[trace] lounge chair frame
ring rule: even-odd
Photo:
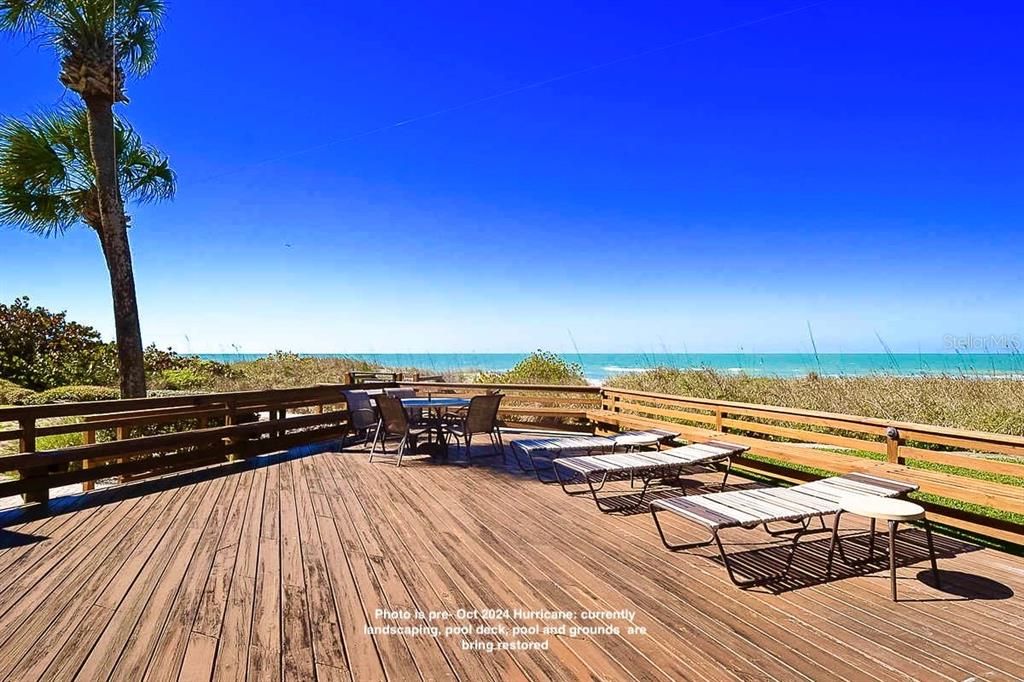
[[[662,442],[678,437],[679,433],[660,429],[624,432],[610,437],[583,434],[577,435],[514,441],[509,442],[517,465],[521,470],[534,473],[538,480],[543,483],[555,483],[558,479],[545,479],[541,473],[553,470],[553,462],[560,457],[583,456],[592,455],[596,453],[611,454],[621,447],[623,451],[634,451],[636,446],[628,442],[621,444],[615,438],[630,437],[640,434],[649,434],[657,437],[659,449]],[[535,457],[534,453],[544,452],[551,456],[542,458]],[[544,461],[547,466],[539,466],[538,461]]]
[[[724,490],[731,469],[732,457],[746,451],[749,447],[720,441],[709,441],[658,452],[644,452],[622,455],[604,455],[569,458],[559,458],[552,461],[555,476],[563,491],[570,495],[590,494],[599,510],[606,513],[616,511],[627,513],[640,509],[644,504],[646,494],[652,482],[677,478],[685,469],[702,468],[715,471],[717,467],[723,466],[723,478],[718,490]],[[609,505],[598,494],[609,480],[628,477],[632,486],[634,479],[639,479],[643,484],[634,506]],[[581,489],[569,486],[586,485]]]
[[[837,523],[842,512],[836,499],[844,494],[876,494],[886,497],[900,497],[917,489],[917,485],[860,473],[853,473],[786,488],[756,490],[761,503],[776,510],[774,514],[757,514],[758,499],[750,500],[742,497],[742,493],[751,491],[736,491],[665,500],[657,500],[651,503],[649,509],[662,543],[667,549],[674,552],[715,544],[731,582],[741,588],[753,587],[777,581],[786,577],[791,569],[799,539],[808,534],[829,531],[822,517],[835,514]],[[785,569],[774,574],[744,580],[738,577],[721,541],[720,532],[729,528],[751,529],[761,526],[774,537],[792,534]],[[669,541],[657,514],[667,512],[710,530],[710,536],[707,540],[685,543],[673,543]],[[742,500],[743,507],[733,509],[747,519],[731,518],[726,506],[716,504],[714,508],[697,506],[695,502],[702,500],[714,501],[719,500]],[[781,531],[772,531],[768,524],[780,522],[796,523],[798,527]],[[794,491],[806,497],[805,502],[794,502],[793,494],[775,495],[779,491]],[[816,517],[821,523],[821,529],[811,529],[811,523]],[[687,512],[680,511],[688,500],[693,507]],[[777,514],[778,509],[790,509],[789,513]],[[720,497],[733,494],[734,498]]]

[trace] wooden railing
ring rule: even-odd
[[[796,480],[809,477],[802,469],[841,472],[870,470],[919,484],[920,492],[954,501],[1024,515],[1024,487],[1018,484],[1024,477],[1024,437],[833,413],[622,390],[601,390],[601,409],[588,414],[592,422],[607,429],[636,428],[669,422],[689,441],[724,437],[751,447],[741,465],[768,474]],[[991,518],[939,503],[936,512],[943,522],[1024,545],[1024,525],[1002,519]]]
[[[95,480],[117,476],[121,480],[210,465],[341,437],[348,431],[348,417],[341,391],[352,386],[323,385],[304,388],[0,408],[0,423],[13,422],[17,428],[0,430],[0,441],[18,441],[18,453],[0,456],[0,472],[18,472],[18,479],[0,482],[0,497],[21,493],[27,502],[46,502],[52,488],[81,482],[87,491]],[[40,444],[45,437],[82,433],[83,444],[45,449]],[[361,384],[359,388],[395,386],[391,384]]]
[[[350,371],[345,374],[344,383],[352,385],[359,384],[389,382],[398,382],[404,379],[408,379],[414,382],[442,382],[444,378],[442,375],[430,375],[422,374],[418,371],[410,375],[406,375],[402,372],[384,371]]]
[[[947,501],[930,500],[937,520],[979,533],[1024,545],[1024,524],[1018,522],[1024,512],[1024,437],[840,414],[595,387],[459,383],[443,382],[432,376],[429,381],[321,385],[309,388],[18,407],[0,408],[0,423],[14,423],[0,433],[0,441],[18,441],[18,453],[0,456],[0,471],[18,471],[19,478],[0,482],[0,496],[23,494],[29,501],[46,501],[50,488],[108,478],[128,479],[230,461],[340,437],[349,429],[341,391],[347,388],[413,387],[421,396],[443,394],[469,397],[490,389],[505,393],[500,414],[507,426],[605,431],[671,425],[688,442],[722,437],[750,446],[749,454],[737,462],[743,468],[785,479],[804,480],[818,472],[873,471],[919,484],[921,492]],[[43,449],[42,438],[81,433],[83,445]],[[964,505],[981,505],[1018,516],[999,519],[979,514]]]
[[[344,383],[349,385],[360,384],[386,382],[394,382],[400,380],[403,376],[401,372],[381,371],[350,371],[345,374]]]

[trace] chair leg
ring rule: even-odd
[[[526,452],[530,461],[531,469],[535,474],[539,482],[547,484],[553,482],[550,480],[545,480],[541,474],[541,467],[537,466],[537,460],[534,458],[533,453],[528,450]],[[553,470],[555,465],[554,463],[555,457],[552,457],[549,463],[549,468]]]
[[[602,500],[598,497],[598,493],[608,481],[608,472],[604,472],[602,476],[600,484],[595,488],[593,480],[589,474],[584,475],[589,490],[596,505],[599,510],[606,513],[614,511],[618,511],[613,507],[607,507],[602,504]],[[643,503],[643,498],[647,491],[651,480],[650,478],[644,478],[644,485],[637,502],[632,509],[636,509],[641,507]]]
[[[722,561],[727,571],[728,576],[733,584],[741,588],[745,588],[757,586],[776,581],[780,579],[784,578],[788,575],[794,560],[798,541],[803,534],[802,532],[797,532],[794,536],[790,544],[790,549],[785,568],[778,573],[772,575],[743,580],[737,578],[720,539],[719,533],[714,533],[714,539],[718,547]]]
[[[388,454],[386,447],[387,434],[382,430],[374,433],[374,443],[371,449],[371,455],[370,460],[372,463],[375,453],[379,456]],[[378,445],[380,447],[379,452],[375,452]]]
[[[894,521],[888,521],[889,531],[889,549],[890,577],[892,597],[893,602],[897,601],[896,563],[896,533],[898,526],[898,522]]]
[[[507,468],[508,464],[508,457],[505,453],[505,443],[502,439],[502,430],[496,426],[495,429],[495,437],[498,441],[498,450],[501,451],[502,457],[502,466]]]
[[[700,541],[691,543],[673,544],[668,541],[658,517],[659,508],[651,504],[649,509],[663,545],[670,551],[677,551],[710,545],[717,537],[717,531],[712,529],[710,538],[704,541]]]
[[[835,515],[832,534],[828,551],[826,573],[826,580],[831,578],[834,554],[839,541],[839,529],[840,519],[842,512],[840,511]]]
[[[396,466],[400,467],[402,462],[403,457],[408,446],[408,434],[406,434],[401,440],[398,446]]]
[[[729,580],[738,587],[745,588],[761,585],[783,578],[788,574],[794,560],[797,542],[803,533],[795,534],[790,544],[790,550],[785,569],[780,573],[747,580],[738,579],[722,543],[717,529],[711,530],[711,537],[705,541],[675,545],[668,542],[657,516],[658,508],[652,504],[650,510],[660,537],[664,546],[671,551],[676,551],[704,546],[714,543],[717,545],[723,565],[726,569]]]
[[[731,458],[727,458],[725,461],[726,466],[721,485],[720,490],[723,491],[725,490],[726,483],[731,470]]]
[[[870,522],[869,551],[868,558],[869,561],[873,560],[874,556],[875,541],[876,531],[876,519],[871,517]]]
[[[375,453],[379,438],[381,434],[381,424],[379,421],[374,432],[373,440],[371,445],[370,458],[369,462],[372,462]]]
[[[934,582],[936,588],[940,588],[940,580],[933,540],[931,525],[930,521],[926,518],[923,521],[929,552]]]

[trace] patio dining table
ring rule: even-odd
[[[448,446],[443,427],[443,418],[447,410],[468,407],[471,399],[454,397],[437,397],[431,396],[426,398],[401,398],[401,404],[408,410],[421,410],[430,415],[423,419],[431,425],[431,431],[436,434],[433,440],[427,442],[434,449],[437,455],[446,460],[448,455]]]

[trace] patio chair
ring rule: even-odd
[[[384,394],[390,397],[401,399],[412,398],[418,397],[414,388],[384,388]],[[423,412],[422,408],[406,408],[407,413],[414,424],[419,425],[423,420]]]
[[[864,473],[850,473],[790,487],[731,491],[655,500],[650,505],[650,511],[662,542],[668,550],[677,551],[716,543],[723,563],[730,579],[735,585],[745,588],[774,581],[786,576],[792,564],[798,539],[809,532],[821,532],[808,529],[813,518],[821,521],[822,530],[827,530],[822,517],[839,513],[841,499],[855,495],[875,495],[883,497],[898,497],[914,491],[919,487],[911,483],[888,479]],[[773,537],[793,533],[788,557],[784,570],[777,574],[746,580],[737,579],[719,536],[722,530],[730,528],[752,529],[761,526]],[[691,543],[670,544],[657,515],[662,512],[667,512],[703,527],[710,532],[710,539]],[[768,525],[780,522],[797,523],[796,529],[772,531]]]
[[[362,436],[365,441],[370,441],[369,431],[376,430],[378,422],[378,416],[368,392],[364,390],[346,390],[341,392],[345,399],[350,427],[353,432]]]
[[[639,446],[653,443],[657,448],[663,442],[676,438],[679,433],[660,429],[623,432],[609,437],[586,435],[565,435],[541,438],[515,440],[510,443],[516,462],[521,470],[534,472],[539,481],[546,483],[555,482],[554,480],[547,480],[541,476],[542,471],[550,471],[556,458],[589,455],[596,453],[612,453],[619,449],[627,451],[635,451]],[[546,466],[539,466],[539,462],[544,462]]]
[[[676,478],[685,468],[704,467],[713,470],[719,465],[725,465],[720,490],[724,489],[731,467],[731,458],[749,450],[748,446],[713,440],[708,442],[692,444],[662,451],[650,451],[603,455],[558,458],[552,462],[555,475],[563,490],[568,494],[573,495],[590,492],[599,510],[604,511],[628,511],[617,505],[610,506],[597,495],[609,480],[629,477],[631,486],[635,477],[641,479],[643,486],[636,502],[630,509],[638,509],[643,505],[644,497],[652,481]],[[583,482],[587,487],[580,490],[570,490],[569,486]]]
[[[502,455],[503,461],[505,456],[504,446],[501,436],[498,417],[499,408],[504,395],[499,393],[490,393],[472,397],[469,406],[465,411],[449,415],[444,422],[444,427],[464,449],[466,462],[471,460],[471,443],[473,435],[486,434],[490,437],[494,456]]]
[[[429,427],[423,427],[413,426],[399,398],[383,395],[378,395],[376,401],[380,414],[380,418],[368,461],[372,462],[376,453],[376,447],[379,443],[383,454],[387,454],[385,446],[387,438],[396,437],[400,439],[396,453],[397,459],[396,465],[400,467],[405,454],[415,449],[417,437],[429,431]]]

